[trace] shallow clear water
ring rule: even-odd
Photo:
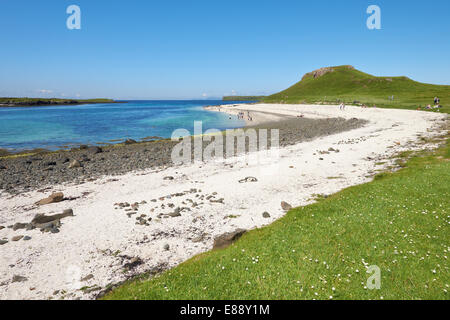
[[[67,106],[0,108],[0,148],[15,151],[38,148],[44,148],[53,150],[68,146],[76,146],[82,144],[91,144],[112,143],[129,138],[139,140],[151,136],[170,138],[174,129],[183,128],[188,130],[193,134],[194,121],[202,121],[203,131],[212,128],[222,130],[230,128],[236,128],[244,126],[244,121],[223,113],[202,110],[204,105],[232,104],[237,102],[211,101],[129,101],[124,103],[112,104],[102,104]]]

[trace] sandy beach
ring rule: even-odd
[[[359,119],[368,121],[364,126],[344,132],[334,133],[280,148],[276,163],[250,164],[243,157],[177,166],[142,169],[114,175],[104,175],[93,181],[87,181],[77,184],[67,182],[16,194],[0,191],[0,230],[0,238],[8,242],[0,246],[0,299],[93,299],[106,288],[141,273],[164,270],[173,267],[197,254],[211,249],[216,236],[241,228],[248,230],[261,227],[271,223],[285,214],[280,204],[282,200],[295,207],[312,203],[316,195],[329,195],[350,186],[370,181],[377,172],[394,163],[393,155],[401,151],[434,147],[420,141],[419,137],[430,137],[440,134],[438,128],[447,118],[446,114],[394,109],[363,108],[348,106],[342,112],[338,106],[246,104],[216,107],[207,110],[235,114],[243,111],[252,115],[252,121],[246,121],[248,125],[276,122],[287,118],[326,119],[330,118]],[[58,233],[44,233],[38,230],[14,230],[8,226],[31,221],[36,214],[57,214],[72,208],[74,215],[62,219]],[[56,192],[64,192],[65,201],[38,206],[34,203]],[[245,177],[255,177],[257,181],[240,183]],[[26,236],[16,241],[11,241],[15,236]]]

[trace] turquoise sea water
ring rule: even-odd
[[[155,136],[166,138],[170,138],[174,129],[185,128],[193,134],[194,121],[203,121],[203,131],[212,128],[221,130],[235,128],[244,126],[244,121],[223,113],[202,110],[204,105],[232,104],[237,102],[210,101],[130,101],[114,104],[101,104],[70,106],[59,106],[0,108],[0,148],[12,151],[18,151],[39,148],[43,148],[52,150],[84,144],[94,145],[104,143],[111,143],[130,138],[138,141],[146,137]]]

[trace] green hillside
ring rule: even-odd
[[[336,67],[323,68],[312,72],[305,75],[302,80],[289,88],[283,91],[267,97],[263,98],[261,102],[280,103],[335,103],[344,102],[348,104],[365,104],[369,106],[404,108],[411,109],[424,108],[429,104],[433,106],[433,100],[435,96],[440,98],[441,103],[444,107],[441,111],[449,112],[450,108],[450,86],[444,85],[436,85],[420,83],[412,80],[406,77],[376,77],[357,70],[350,66],[340,66]],[[394,95],[394,100],[389,99]]]

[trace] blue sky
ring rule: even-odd
[[[390,76],[404,75],[420,82],[450,84],[450,0],[371,0],[259,1],[245,0],[172,1],[132,0],[44,0],[38,1],[0,0],[0,96],[80,97],[84,98],[107,97],[118,99],[192,99],[204,97],[220,97],[225,94],[270,94],[286,88],[301,79],[302,74],[324,66],[350,64],[367,73]],[[68,30],[66,26],[66,8],[73,3],[80,6],[82,14],[82,30]],[[382,30],[367,30],[367,7],[374,4],[381,8]]]

